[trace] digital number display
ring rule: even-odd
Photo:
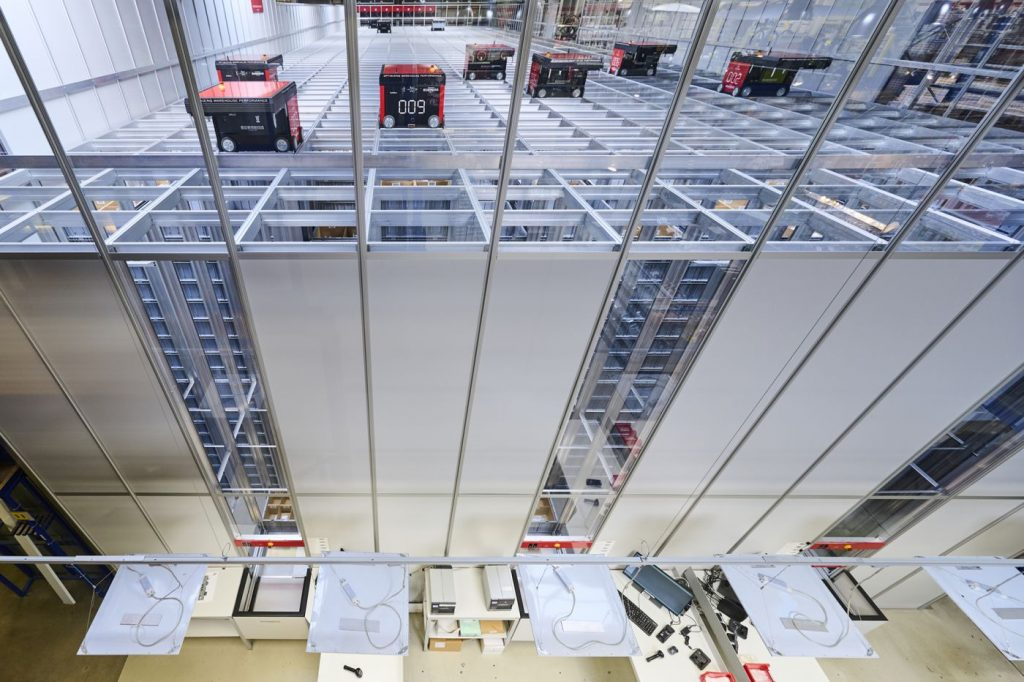
[[[397,113],[400,115],[421,115],[426,113],[426,100],[422,99],[399,99],[397,103]]]

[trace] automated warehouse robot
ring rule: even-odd
[[[415,64],[392,64],[382,66],[379,79],[380,91],[380,107],[378,121],[380,128],[414,128],[418,127],[439,128],[444,127],[444,96],[446,77],[442,69],[435,65]]]
[[[603,69],[603,60],[599,57],[576,53],[547,53],[533,55],[526,92],[531,96],[542,98],[551,96],[580,98],[584,95],[588,71]]]
[[[270,56],[264,54],[258,57],[237,57],[225,58],[216,60],[215,65],[217,73],[218,82],[237,81],[278,81],[278,69],[283,66],[283,59],[282,55]]]
[[[504,80],[507,70],[507,59],[515,54],[514,48],[503,44],[474,44],[466,44],[465,51],[465,63],[463,75],[464,79],[472,80],[483,79]]]
[[[674,54],[677,50],[677,45],[665,43],[647,42],[615,42],[612,54],[609,71],[613,75],[624,76],[656,75],[661,54]]]
[[[217,139],[218,148],[224,152],[247,151],[271,151],[282,152],[295,151],[303,140],[297,100],[297,87],[293,81],[233,81],[219,84],[200,92],[200,97],[205,115],[212,117]],[[186,111],[192,113],[186,99]]]
[[[789,53],[764,53],[759,51],[749,54],[734,52],[717,91],[741,97],[758,96],[769,96],[782,97],[788,94],[798,71],[802,69],[818,70],[828,68],[832,62],[831,58]]]

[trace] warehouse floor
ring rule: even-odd
[[[27,598],[21,599],[0,588],[0,637],[6,653],[0,679],[24,682],[162,682],[166,681],[213,682],[243,679],[247,682],[315,680],[319,657],[306,654],[304,641],[257,642],[251,652],[235,640],[189,639],[179,657],[137,657],[127,660],[122,657],[79,657],[75,654],[85,631],[89,608],[88,593],[74,585],[70,586],[79,603],[71,607],[62,605],[44,583],[38,581]],[[890,611],[891,622],[868,635],[881,658],[873,661],[822,661],[822,665],[832,682],[902,681],[927,682],[974,680],[1017,682],[1024,679],[1024,665],[1010,665],[952,603],[941,601],[934,608],[922,611]],[[471,645],[459,654],[428,654],[415,645],[417,634],[405,666],[406,680],[421,682],[438,682],[457,678],[501,682],[528,679],[627,682],[633,679],[628,662],[609,659],[538,658],[530,644],[516,643],[500,657],[484,657]]]

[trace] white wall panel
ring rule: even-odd
[[[455,517],[451,551],[451,555],[484,555],[507,556],[513,554],[524,525],[533,496],[529,495],[461,495]]]
[[[1024,450],[1018,450],[1016,454],[999,466],[992,469],[982,478],[970,486],[969,494],[973,496],[1011,496],[1024,498]]]
[[[90,78],[90,76],[83,52],[76,37],[76,32],[61,0],[35,0],[31,5],[38,21],[44,42],[49,51],[60,82],[66,84]]]
[[[871,492],[888,474],[897,470],[999,384],[1024,361],[1024,315],[1007,314],[1021,305],[1021,294],[1024,290],[1024,267],[1017,266],[953,331],[924,358],[921,362],[855,429],[815,470],[796,490],[803,494],[851,494],[862,496]],[[989,476],[992,493],[982,486],[977,494],[1024,494],[1024,464],[1004,469],[1010,477]],[[847,423],[856,415],[851,411],[846,417]]]
[[[895,257],[884,266],[789,387],[710,490],[718,494],[750,493],[779,494],[797,478],[851,420],[959,311],[1003,264],[1001,260],[952,257],[907,258]],[[891,473],[892,466],[876,471],[879,483]]]
[[[124,31],[115,0],[91,0],[97,19],[97,25],[102,34],[104,46],[111,62],[113,72],[135,68],[136,64]],[[77,0],[70,0],[69,4],[78,6]],[[105,71],[95,72],[95,75],[101,75]]]
[[[307,537],[327,537],[331,550],[338,550],[342,548],[348,551],[373,551],[373,536],[371,499],[369,495],[333,496],[307,496],[298,497],[303,525]]]
[[[727,552],[739,538],[767,509],[773,500],[768,498],[716,497],[705,497],[696,506],[685,522],[671,538],[661,553],[663,555],[701,555]]]
[[[174,553],[207,553],[215,555],[234,554],[233,543],[217,510],[214,502],[208,494],[203,496],[140,496],[140,502],[153,520],[161,535]]]
[[[405,257],[371,253],[368,268],[369,318],[371,326],[375,435],[378,487],[381,492],[451,493],[460,439],[482,286],[484,254],[424,257],[423,253]]]
[[[903,557],[923,555],[935,555],[943,553],[1020,504],[1017,500],[953,499],[940,507],[876,553],[876,557]],[[905,575],[911,573],[914,569],[888,568],[863,586],[873,597]]]
[[[859,257],[817,258],[765,254],[753,266],[720,319],[712,335],[628,482],[629,493],[654,492],[667,493],[690,492],[730,441],[756,403],[826,308],[834,310],[864,273]],[[845,292],[830,306],[830,301],[840,288]]]
[[[1024,549],[1024,509],[1006,518],[950,552],[951,555],[970,556],[1014,556]],[[924,571],[917,570],[908,580],[896,585],[879,595],[877,603],[884,608],[920,608],[942,594],[942,591]]]
[[[58,499],[70,512],[74,519],[98,546],[99,553],[106,554],[166,553],[166,551],[138,508],[129,496],[63,496]]]
[[[296,493],[369,493],[369,458],[364,371],[356,260],[298,259],[243,259],[242,272],[251,302],[255,332],[260,341],[268,381]]]
[[[492,278],[492,286],[462,480],[463,492],[527,493],[532,497],[543,470],[583,356],[614,265],[614,253],[591,258],[561,258],[553,254],[511,257],[500,254]],[[529,500],[521,513],[520,524],[528,512]]]
[[[68,15],[73,33],[73,39],[77,44],[89,78],[111,73],[116,70],[112,62],[103,31],[94,9],[97,0],[84,1],[78,0],[63,0],[63,5]],[[105,17],[109,22],[113,17]]]
[[[203,492],[207,490],[183,435],[168,406],[167,401],[98,259],[88,260],[0,260],[0,285],[68,388],[136,493]],[[34,464],[36,453],[28,452],[23,455]]]
[[[61,391],[5,307],[0,306],[0,425],[3,435],[50,489],[59,492],[126,492]]]
[[[27,65],[38,88],[42,90],[60,84],[59,76],[33,13],[34,4],[23,0],[0,0],[0,5]],[[15,90],[14,94],[22,94],[20,85],[15,78],[11,85]],[[6,92],[8,88],[2,88]]]
[[[447,533],[451,495],[380,495],[378,501],[380,547],[381,552],[400,552],[412,555],[439,555],[443,554]],[[514,544],[517,538],[512,536],[508,541]]]
[[[788,498],[780,504],[737,549],[742,552],[762,552],[773,553],[789,543],[811,541],[815,540],[823,529],[830,526],[841,517],[858,500],[830,498],[826,499],[804,498]]]
[[[673,520],[687,499],[681,496],[655,495],[634,495],[626,494],[618,499],[596,538],[596,542],[613,542],[608,555],[621,556],[638,550],[649,551],[655,547],[659,539],[668,531]]]

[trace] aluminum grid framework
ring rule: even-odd
[[[360,111],[353,117],[349,105],[345,40],[332,36],[286,56],[284,77],[300,83],[301,120],[308,122],[305,148],[293,157],[217,157],[222,169],[220,186],[241,255],[357,253],[360,234],[370,250],[486,251],[491,242],[496,202],[503,200],[498,250],[620,251],[626,233],[635,236],[628,258],[746,260],[832,99],[813,95],[767,102],[734,99],[694,85],[688,92],[661,158],[650,158],[672,100],[671,76],[645,84],[593,73],[583,100],[525,100],[511,149],[504,149],[505,123],[513,98],[508,82],[465,82],[460,78],[464,43],[493,40],[496,32],[465,28],[428,38],[404,28],[388,39],[360,30]],[[912,213],[950,154],[950,141],[965,141],[974,127],[959,121],[882,106],[850,104],[818,152],[822,161],[805,176],[764,248],[808,252],[884,250],[898,217]],[[199,143],[182,105],[174,105],[75,149],[80,185],[107,237],[105,247],[115,260],[217,260],[230,258],[219,232],[215,190],[195,163]],[[1021,165],[1024,137],[996,128],[922,216],[901,246],[916,250],[1005,251],[1019,249],[1024,226]],[[96,253],[74,200],[46,159],[15,158],[25,166],[0,178],[0,253],[13,257]],[[445,130],[381,131],[376,126],[376,76],[385,61],[423,61],[428,57],[448,72]],[[356,186],[350,168],[353,120],[360,122],[365,165],[365,216],[356,215]],[[661,166],[635,225],[630,226],[647,168]],[[510,185],[499,185],[498,159],[509,168]],[[260,480],[281,483],[275,474],[263,474]]]

